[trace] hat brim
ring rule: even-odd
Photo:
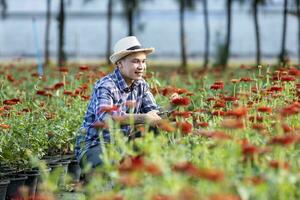
[[[155,52],[155,50],[152,46],[151,48],[146,48],[131,50],[126,50],[114,53],[114,54],[110,56],[110,61],[114,64],[116,64],[116,62],[123,58],[132,53],[141,52],[145,52],[147,55]]]

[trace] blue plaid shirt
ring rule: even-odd
[[[149,86],[144,79],[134,81],[129,88],[127,84],[122,76],[118,67],[117,66],[113,73],[109,74],[101,79],[96,83],[92,94],[91,99],[86,112],[83,124],[76,139],[75,153],[78,160],[80,160],[84,153],[90,148],[100,143],[99,129],[93,127],[93,124],[98,121],[103,122],[110,116],[114,116],[123,115],[132,111],[126,104],[127,101],[135,101],[135,106],[133,112],[134,114],[142,113],[146,113],[152,110],[160,110],[159,106],[157,105],[153,96],[149,89]],[[101,131],[103,140],[107,143],[110,139],[109,133],[107,129],[102,129]],[[117,106],[118,110],[108,113],[104,111],[101,111],[103,107],[107,107],[108,106]],[[130,125],[124,125],[120,127],[124,134],[129,134],[131,130]]]

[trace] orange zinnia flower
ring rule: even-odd
[[[0,124],[0,127],[4,129],[9,129],[10,127],[10,125],[6,124]]]
[[[152,175],[157,176],[162,175],[162,171],[160,167],[157,165],[153,163],[148,163],[147,165],[146,163],[145,170],[145,171]]]
[[[173,132],[175,131],[175,127],[168,121],[163,119],[162,120],[158,120],[156,123],[156,127],[164,131],[169,132]]]
[[[241,129],[245,127],[245,126],[242,120],[238,119],[224,119],[222,122],[222,126],[226,128],[237,129],[241,128],[239,129]]]
[[[202,130],[198,130],[193,133],[193,134],[209,138],[213,138],[225,140],[227,139],[231,139],[232,137],[221,131],[212,131]]]
[[[241,198],[239,196],[230,194],[215,194],[211,195],[208,199],[209,200],[241,200]]]
[[[243,107],[239,107],[237,108],[233,109],[235,110],[230,110],[226,112],[226,116],[233,116],[239,118],[240,118],[247,115],[248,109],[249,108]]]
[[[174,196],[162,194],[158,194],[153,196],[152,196],[151,200],[175,200],[176,198]]]
[[[145,163],[143,155],[139,155],[135,156],[130,156],[126,157],[120,162],[119,171],[123,172],[127,172],[139,170],[143,170],[145,166]]]

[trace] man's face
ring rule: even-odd
[[[143,79],[142,78],[142,77],[146,69],[146,53],[144,52],[137,52],[129,55],[122,59],[118,62],[118,65],[123,76],[127,84],[129,85],[135,80]]]

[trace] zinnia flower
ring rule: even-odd
[[[272,108],[270,107],[265,106],[261,107],[257,108],[257,109],[259,112],[270,113],[272,112]]]
[[[192,131],[193,125],[188,122],[178,122],[176,123],[177,127],[179,127],[181,131],[184,135],[187,135]]]
[[[190,103],[190,99],[187,97],[180,97],[172,99],[171,103],[175,105],[182,106],[188,106]]]
[[[11,127],[7,124],[0,124],[0,127],[3,129],[9,129]]]
[[[271,139],[269,142],[271,144],[276,144],[284,146],[287,146],[292,144],[298,141],[299,139],[299,135],[294,134],[290,134],[288,135],[280,136],[276,136],[272,138]]]

